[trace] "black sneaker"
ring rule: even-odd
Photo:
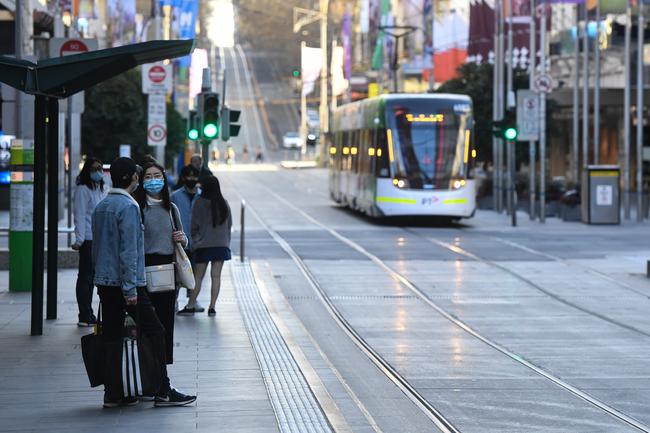
[[[94,316],[89,319],[80,319],[77,324],[78,327],[91,327],[97,324],[97,320]]]
[[[137,404],[139,400],[134,397],[125,397],[120,400],[115,401],[108,399],[105,395],[103,405],[104,408],[112,408],[128,406],[132,406]]]
[[[191,316],[195,314],[196,310],[195,308],[191,308],[186,306],[181,310],[177,312],[177,315],[184,316]]]
[[[196,396],[185,395],[172,387],[168,393],[164,396],[156,396],[154,402],[154,407],[161,407],[184,406],[190,404],[196,401]]]
[[[208,316],[212,317],[216,316],[216,310],[213,308],[209,308],[208,311]]]

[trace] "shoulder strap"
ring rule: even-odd
[[[172,227],[173,231],[178,231],[178,223],[176,217],[175,205],[174,204],[170,204],[170,215],[172,223]]]

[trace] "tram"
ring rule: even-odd
[[[333,112],[331,133],[332,144],[329,150],[329,189],[332,200],[373,217],[396,216],[437,216],[453,220],[472,217],[476,208],[476,183],[470,176],[471,163],[475,154],[472,150],[473,123],[471,98],[464,95],[440,94],[388,94],[343,105]]]

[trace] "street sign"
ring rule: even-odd
[[[49,41],[49,57],[52,58],[84,53],[91,51],[97,50],[98,46],[96,39],[68,38],[51,38]]]
[[[142,68],[142,92],[146,94],[167,94],[172,92],[172,64],[154,63],[152,64],[145,64]]]
[[[541,93],[550,93],[554,87],[554,83],[552,77],[547,74],[536,75],[534,82],[534,88],[536,92]]]
[[[148,139],[148,145],[153,146],[165,146],[166,142],[167,131],[165,126],[160,124],[154,124],[149,126],[147,135]]]
[[[148,97],[148,126],[147,130],[148,144],[150,146],[165,146],[166,144],[167,133],[166,126],[166,96],[163,94],[150,94]]]
[[[519,134],[517,138],[518,141],[534,141],[539,140],[540,118],[540,105],[539,96],[536,92],[529,90],[517,90],[517,127]]]

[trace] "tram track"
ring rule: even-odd
[[[280,202],[292,209],[313,224],[321,228],[346,245],[366,257],[412,293],[425,304],[432,308],[444,318],[483,343],[584,401],[621,422],[640,431],[650,433],[650,427],[558,377],[479,332],[475,329],[435,302],[422,290],[403,274],[395,270],[391,266],[356,242],[316,219],[281,196],[260,181],[259,185]],[[455,432],[460,431],[407,381],[395,368],[370,346],[337,308],[304,261],[284,238],[261,218],[249,201],[249,207],[264,229],[292,259],[330,315],[348,336],[390,380],[396,384],[409,399],[415,403],[443,432]],[[461,249],[454,252],[479,261],[484,261],[474,254]],[[456,248],[451,243],[445,246]],[[586,312],[600,318],[597,314]],[[507,268],[502,270],[512,273]]]
[[[410,227],[400,226],[395,226],[413,236],[431,243],[456,254],[484,264],[507,274],[519,280],[531,288],[556,301],[569,307],[618,327],[645,337],[650,338],[650,332],[612,318],[598,312],[582,306],[550,291],[520,273],[459,246],[448,243],[427,234],[419,232]],[[503,239],[493,236],[479,235],[484,238],[495,241],[554,262],[566,265],[566,261],[560,257],[525,246],[513,241]],[[590,267],[579,264],[574,265],[596,277],[618,286],[637,295],[650,299],[649,295],[640,291],[629,285]],[[319,193],[317,194],[329,200],[327,194]],[[309,194],[314,194],[314,190],[309,189]]]

